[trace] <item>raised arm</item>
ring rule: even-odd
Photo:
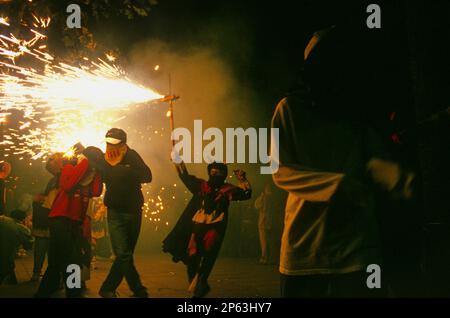
[[[71,191],[81,180],[87,171],[89,167],[89,163],[87,159],[82,159],[77,165],[73,166],[69,164],[64,167],[61,174],[59,181],[60,187],[65,191]]]
[[[233,188],[232,192],[231,193],[231,200],[236,201],[248,200],[251,198],[252,192],[251,184],[250,183],[246,177],[246,173],[242,170],[235,170],[234,172],[236,177],[238,180],[238,186]]]
[[[178,164],[175,163],[175,167],[180,179],[190,192],[194,194],[198,193],[200,191],[200,187],[202,180],[194,176],[189,174],[186,167],[184,162],[182,162]]]

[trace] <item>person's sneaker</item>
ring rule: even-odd
[[[132,296],[134,298],[149,298],[149,295],[147,290],[145,287],[135,292],[134,293]]]
[[[99,294],[102,298],[117,298],[117,293],[114,291],[107,291],[101,290],[100,289]]]

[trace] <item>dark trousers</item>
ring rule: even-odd
[[[187,266],[188,279],[190,283],[194,279],[196,274],[198,274],[198,278],[202,283],[206,283],[213,268],[221,247],[223,240],[226,227],[226,222],[222,222],[219,224],[208,225],[200,224],[195,224],[193,233],[195,239],[196,253],[190,257]],[[205,246],[205,236],[211,231],[217,232],[215,239],[210,243],[208,247]]]
[[[34,263],[33,274],[36,275],[40,275],[42,270],[45,259],[46,256],[49,248],[49,238],[47,237],[35,237],[34,250]]]
[[[285,275],[281,274],[281,296],[285,298],[362,298],[385,297],[385,291],[383,288],[379,289],[369,289],[366,284],[366,281],[369,274],[362,272],[352,272],[354,273],[340,274],[306,275],[301,276]]]
[[[48,257],[48,266],[35,297],[48,297],[59,288],[62,278],[63,280],[67,297],[79,297],[81,294],[81,288],[69,288],[66,283],[70,273],[67,273],[67,267],[71,264],[77,264],[81,267],[81,250],[80,246],[81,232],[81,224],[64,217],[49,218],[49,224],[50,235]]]
[[[81,255],[81,263],[83,267],[82,281],[84,282],[90,279],[90,272],[92,257],[92,248],[90,239],[83,236],[80,240],[80,247],[82,252]]]
[[[88,238],[83,237],[81,240],[82,258],[81,257],[82,265],[83,265],[88,268],[90,268],[90,266],[92,258],[92,250],[91,243]]]
[[[139,275],[135,267],[133,255],[140,231],[142,218],[141,209],[133,211],[125,211],[109,208],[108,211],[108,224],[112,247],[115,256],[115,260],[106,279],[102,285],[101,290],[107,292],[115,291],[123,280],[124,277],[133,293],[137,293],[145,289],[141,282]]]

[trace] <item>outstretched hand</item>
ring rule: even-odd
[[[183,158],[180,156],[179,152],[173,149],[172,150],[170,156],[171,161],[176,164],[179,164],[183,162]]]
[[[238,180],[239,181],[244,182],[242,181],[246,181],[246,172],[240,169],[233,171],[235,175]]]

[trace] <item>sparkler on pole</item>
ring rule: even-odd
[[[46,43],[47,38],[45,30],[50,22],[50,18],[40,18],[34,16],[35,22],[32,27],[27,24],[21,26],[25,28],[20,37],[11,33],[7,17],[0,17],[0,127],[0,185],[3,176],[7,176],[11,169],[1,155],[6,158],[10,155],[17,156],[19,160],[26,159],[45,161],[46,157],[53,152],[64,152],[69,158],[76,148],[71,147],[79,141],[85,146],[94,145],[100,148],[104,146],[104,134],[106,130],[117,125],[119,121],[126,117],[124,112],[134,105],[157,102],[169,102],[169,108],[166,116],[170,118],[170,128],[174,130],[173,104],[180,96],[172,95],[169,81],[169,95],[164,96],[149,87],[145,87],[128,78],[124,70],[114,63],[114,56],[106,53],[106,59],[89,59],[85,57],[79,60],[64,63],[49,53]],[[145,217],[158,226],[161,220],[160,216],[166,208],[165,201],[169,188],[161,187],[155,198],[150,196],[144,205]],[[5,125],[6,116],[19,113],[21,117],[17,124],[17,119],[11,124]],[[27,63],[22,64],[21,58],[27,56]],[[175,201],[175,196],[170,196]]]
[[[164,96],[149,88],[144,87],[132,81],[120,67],[100,59],[90,60],[86,57],[76,63],[70,64],[59,62],[47,51],[45,30],[50,22],[49,18],[42,19],[35,17],[39,23],[26,30],[28,34],[23,40],[9,32],[8,18],[0,18],[0,110],[0,114],[14,109],[23,114],[23,120],[19,122],[20,128],[11,127],[5,132],[2,144],[9,146],[3,150],[22,157],[27,154],[33,159],[44,159],[49,152],[65,151],[77,141],[87,145],[103,145],[103,132],[123,117],[119,112],[125,110],[130,106],[160,99]],[[22,66],[18,63],[21,57],[26,55],[32,58],[31,66]],[[111,57],[107,55],[108,60],[112,62]]]
[[[170,118],[170,124],[171,134],[173,133],[174,129],[174,124],[173,105],[174,101],[180,98],[180,96],[171,94],[171,77],[169,73],[169,95],[167,95],[157,101],[164,102],[169,102],[169,109],[167,113],[166,112],[166,116]],[[175,145],[175,140],[172,139],[172,147],[176,146]]]
[[[165,102],[169,102],[169,109],[167,113],[166,112],[166,116],[170,118],[170,125],[171,133],[173,133],[174,129],[174,124],[173,105],[174,101],[180,98],[180,96],[174,95],[168,95],[163,98],[159,101]],[[172,147],[175,146],[175,140],[172,140]]]

